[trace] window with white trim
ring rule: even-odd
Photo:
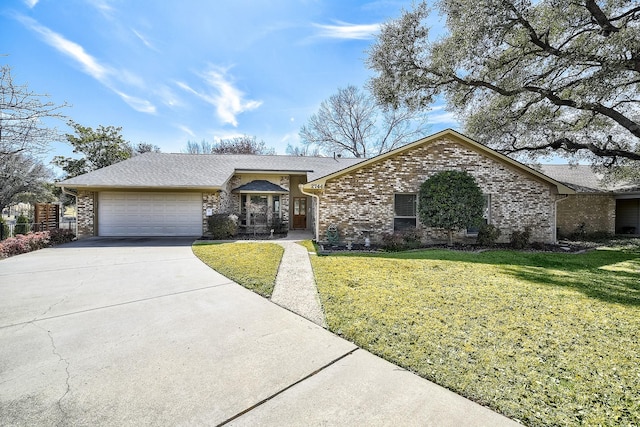
[[[394,195],[394,231],[401,231],[410,228],[415,228],[417,225],[417,194],[413,193],[398,193]]]

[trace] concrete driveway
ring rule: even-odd
[[[191,253],[191,239],[115,239],[93,238],[0,261],[0,426],[180,425],[510,425],[515,423],[376,357],[304,319],[243,288],[204,265]]]

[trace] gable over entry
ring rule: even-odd
[[[240,212],[239,219],[241,227],[254,226],[264,226],[271,224],[279,223],[283,217],[282,212],[282,197],[288,195],[288,190],[276,184],[266,180],[254,180],[232,190],[232,193],[240,194]]]

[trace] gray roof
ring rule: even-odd
[[[546,175],[562,183],[579,192],[602,192],[614,190],[602,182],[603,175],[594,171],[592,167],[587,165],[549,164],[551,165],[540,165],[536,168]]]
[[[62,181],[57,185],[73,188],[221,188],[235,172],[269,172],[306,175],[309,182],[362,161],[364,159],[320,157],[241,155],[145,153],[104,168]]]
[[[289,191],[285,189],[278,185],[266,180],[255,180],[240,186],[232,190],[232,192],[252,192],[275,193],[288,193]]]
[[[590,165],[578,165],[554,164],[552,165],[539,165],[538,169],[543,173],[554,179],[563,183],[576,191],[581,193],[598,192],[606,192],[623,193],[636,192],[640,191],[640,187],[635,183],[630,182],[610,181],[604,180],[604,174],[594,170]]]

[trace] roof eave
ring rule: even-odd
[[[84,184],[71,184],[63,182],[53,184],[56,186],[68,188],[72,189],[89,191],[93,190],[98,191],[112,190],[116,191],[119,190],[124,191],[135,190],[158,191],[176,191],[180,190],[197,191],[222,190],[222,186],[190,186],[186,185],[168,186],[153,186],[145,185],[147,186],[125,185],[106,185]]]

